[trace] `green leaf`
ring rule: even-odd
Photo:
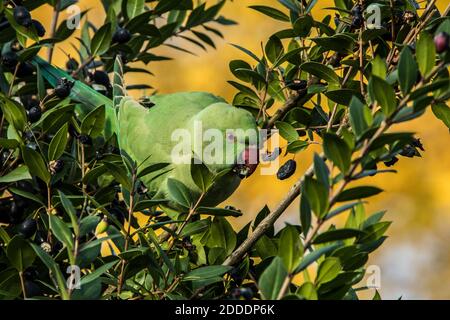
[[[305,256],[300,264],[294,272],[295,274],[300,272],[305,269],[310,265],[317,260],[323,255],[331,252],[340,246],[337,244],[331,244],[333,245],[324,246],[317,249]]]
[[[262,62],[260,60],[254,53],[247,49],[241,46],[234,44],[230,44],[234,47],[245,53],[254,59],[258,62]]]
[[[405,94],[409,93],[409,92],[417,81],[418,69],[417,62],[416,62],[410,49],[406,45],[403,49],[400,55],[398,66],[398,77],[401,90]]]
[[[387,74],[387,70],[386,61],[383,59],[378,55],[377,55],[371,64],[372,64],[372,75],[373,75],[381,79],[386,79]]]
[[[76,211],[72,203],[67,197],[64,193],[58,190],[58,193],[62,204],[66,212],[70,218],[71,220],[72,226],[74,230],[75,235],[78,236],[79,234],[79,230],[78,219],[76,215]]]
[[[293,25],[293,28],[296,36],[301,37],[307,37],[309,34],[314,23],[314,21],[310,15],[305,15],[298,18]]]
[[[319,285],[330,281],[334,279],[338,275],[342,268],[340,261],[338,258],[330,257],[331,258],[326,258],[319,266],[317,273],[316,280],[315,278],[315,283]]]
[[[211,226],[209,230],[209,237],[206,245],[210,248],[223,248],[227,256],[232,253],[236,245],[237,241],[236,234],[231,226],[227,220],[223,217],[215,217]]]
[[[342,229],[330,230],[322,233],[318,235],[314,238],[313,244],[318,244],[335,241],[347,239],[360,236],[365,234],[366,233],[362,231],[357,229],[353,229],[345,228],[347,229]]]
[[[228,266],[219,265],[215,265],[213,266],[207,266],[198,268],[191,271],[187,274],[184,276],[183,281],[194,281],[207,279],[216,277],[221,276],[232,269],[232,267]]]
[[[292,271],[297,267],[300,262],[303,255],[303,248],[302,244],[300,240],[300,235],[296,227],[292,226],[286,226],[282,231],[279,239],[278,254],[281,258],[288,272]]]
[[[330,83],[339,84],[339,76],[330,68],[320,63],[316,62],[305,62],[307,63],[303,63],[300,67],[301,70],[307,72],[312,75],[313,75]]]
[[[62,155],[63,154],[67,144],[68,138],[68,124],[66,123],[56,134],[51,141],[49,147],[48,153],[48,157],[49,161],[59,159]]]
[[[289,153],[295,154],[296,153],[301,151],[305,149],[309,146],[309,143],[307,141],[297,140],[298,141],[293,141],[288,144],[286,151]]]
[[[169,178],[167,182],[168,189],[170,198],[180,205],[186,208],[190,208],[193,204],[194,200],[193,202],[192,196],[188,188],[181,182],[177,180],[170,178]]]
[[[82,134],[90,136],[91,138],[95,138],[103,132],[105,124],[105,106],[101,105],[90,112],[83,120],[81,124],[81,132]]]
[[[443,103],[439,103],[439,104],[432,105],[432,110],[435,116],[439,119],[449,128],[450,128],[450,107]]]
[[[13,171],[12,171],[5,175],[1,177],[0,178],[0,183],[8,183],[23,180],[27,180],[32,179],[32,178],[29,171],[27,166],[23,165],[16,167]]]
[[[299,135],[293,126],[286,122],[282,122],[278,121],[274,123],[276,127],[279,131],[279,133],[286,141],[291,142],[298,140],[299,136]]]
[[[353,97],[351,101],[349,106],[350,114],[349,113],[350,123],[353,131],[357,137],[361,137],[366,131],[371,123],[372,118],[370,110],[367,106],[360,101],[357,97]]]
[[[322,157],[321,157],[316,153],[315,152],[313,161],[314,163],[314,172],[319,182],[320,181],[327,189],[329,186],[329,175],[330,173],[328,168],[325,162]]]
[[[10,241],[7,246],[6,250],[6,254],[12,266],[20,272],[24,271],[27,268],[32,265],[36,255],[34,251],[27,241],[23,237],[19,235],[15,235]]]
[[[45,98],[46,92],[45,86],[44,79],[41,73],[41,70],[39,66],[37,66],[36,69],[37,82],[37,86],[38,96],[41,101]]]
[[[28,192],[14,187],[9,187],[8,189],[10,192],[18,195],[31,200],[42,205],[43,206],[45,206],[44,201],[43,203],[42,197],[38,194]]]
[[[271,300],[277,299],[283,284],[288,274],[287,270],[284,266],[283,261],[280,257],[275,257],[267,268],[264,270],[259,279],[258,286],[264,299]]]
[[[320,183],[316,180],[310,177],[306,177],[304,184],[304,192],[308,200],[308,203],[313,212],[319,217],[322,217],[325,212],[326,214],[328,207],[328,189],[324,185]]]
[[[105,264],[101,266],[94,271],[90,273],[83,277],[80,281],[80,286],[82,286],[89,283],[90,282],[95,280],[111,268],[115,265],[117,264],[118,260],[117,261],[113,261]]]
[[[345,190],[338,195],[337,201],[350,201],[352,200],[365,198],[376,195],[382,192],[383,190],[376,187],[368,186],[359,186],[361,187],[356,187]]]
[[[42,180],[47,184],[50,182],[51,176],[49,172],[42,156],[38,152],[26,147],[22,147],[22,156],[31,174],[31,175],[39,177]]]
[[[104,164],[108,170],[110,174],[114,176],[114,177],[126,190],[130,191],[131,189],[131,183],[126,170],[123,166],[120,166],[114,163],[108,162],[104,162]]]
[[[12,139],[0,138],[0,146],[1,148],[10,149],[14,149],[19,146],[19,141],[15,140],[17,139]]]
[[[306,282],[302,284],[302,286],[298,289],[297,293],[302,297],[307,300],[317,300],[318,298],[317,290],[316,289],[313,283],[309,282]]]
[[[0,96],[0,107],[5,118],[5,119],[19,131],[23,131],[25,127],[27,122],[27,118],[25,110],[20,104],[15,101],[9,99],[2,94]]]
[[[329,90],[325,92],[325,96],[329,98],[332,101],[342,105],[348,105],[352,99],[352,98],[356,98],[357,96],[362,97],[359,93],[354,90],[348,89],[339,89],[335,90]]]
[[[302,225],[303,234],[306,236],[311,226],[311,215],[312,217],[311,211],[310,204],[309,206],[308,200],[305,194],[305,192],[302,192],[300,196],[300,208],[299,208],[301,227]]]
[[[213,207],[201,207],[201,206],[196,209],[196,213],[206,215],[217,216],[221,216],[225,217],[228,216],[239,217],[243,215],[242,212],[236,210],[228,209]]]
[[[332,161],[341,171],[343,174],[347,173],[351,163],[351,151],[349,147],[345,141],[340,138],[335,134],[331,133],[325,133],[323,140],[323,147],[326,157]]]
[[[395,93],[393,87],[385,81],[381,79],[376,76],[372,76],[369,82],[368,88],[371,98],[379,104],[384,114],[388,116],[392,114],[396,108],[397,105]]]
[[[73,249],[73,241],[72,234],[65,222],[58,217],[54,215],[49,215],[49,226],[56,238],[66,245],[69,249]]]
[[[284,48],[282,43],[280,39],[279,38],[275,36],[271,36],[265,47],[266,56],[270,62],[274,63],[283,56],[284,52]]]
[[[156,163],[158,164],[153,164],[146,167],[138,173],[137,178],[140,178],[155,172],[165,168],[171,164],[168,163]]]
[[[211,224],[210,219],[203,219],[205,220],[201,220],[189,223],[183,229],[180,235],[181,237],[185,237],[200,233],[208,229],[208,227],[209,229]]]
[[[259,5],[252,5],[254,6],[249,6],[249,8],[253,9],[263,14],[280,21],[288,22],[290,21],[289,16],[286,15],[286,14],[279,10],[271,7]]]
[[[427,32],[421,32],[419,39],[416,44],[416,57],[420,72],[425,77],[433,68],[435,64],[435,60],[436,52],[435,46],[432,36]]]
[[[127,8],[126,6],[127,11],[127,15],[129,19],[131,19],[137,16],[143,12],[144,10],[145,1],[143,0],[127,0]]]
[[[214,181],[214,177],[213,175],[206,166],[202,163],[197,164],[193,162],[192,160],[190,169],[192,179],[196,185],[202,192],[206,192],[212,185]]]
[[[44,251],[39,246],[35,244],[30,244],[34,250],[36,254],[42,261],[51,272],[51,276],[56,278],[56,281],[58,285],[57,287],[61,295],[64,300],[68,300],[69,298],[66,287],[66,281],[64,277],[61,272],[59,265],[53,260],[51,256]]]
[[[111,24],[109,23],[104,25],[95,33],[95,34],[92,39],[91,46],[91,51],[93,56],[101,55],[105,53],[109,50],[109,48],[111,41],[112,35]]]

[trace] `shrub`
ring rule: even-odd
[[[392,172],[398,157],[418,157],[423,150],[420,140],[411,133],[393,130],[397,124],[420,117],[428,108],[450,128],[450,108],[445,104],[450,95],[448,70],[450,22],[448,16],[441,16],[432,0],[420,11],[415,1],[362,1],[362,6],[349,0],[335,1],[335,19],[330,14],[320,21],[314,18],[315,1],[279,0],[279,7],[252,5],[251,9],[285,24],[264,43],[262,53],[254,53],[239,45],[234,46],[249,56],[249,61],[232,60],[229,67],[236,79],[228,82],[238,90],[232,105],[252,112],[260,129],[277,129],[288,144],[284,152],[294,154],[304,151],[310,144],[320,144],[322,152],[315,155],[313,162],[276,208],[264,207],[254,220],[236,232],[229,221],[243,213],[234,208],[202,207],[199,199],[191,200],[186,186],[173,179],[168,185],[168,199],[154,198],[141,182],[142,176],[165,168],[165,163],[143,168],[120,149],[116,136],[105,135],[105,105],[88,112],[71,94],[74,84],[67,78],[51,84],[35,56],[48,47],[47,60],[51,62],[53,47],[69,39],[77,49],[79,57],[68,57],[66,69],[75,78],[115,101],[123,91],[123,74],[150,71],[134,67],[134,62],[150,63],[170,58],[154,54],[154,49],[163,45],[189,52],[169,41],[176,37],[202,48],[215,47],[213,37],[221,36],[220,28],[236,23],[220,15],[224,0],[209,6],[189,0],[161,0],[148,2],[131,0],[103,1],[106,21],[97,28],[81,15],[83,24],[80,38],[75,38],[69,23],[57,21],[58,13],[77,1],[37,1],[7,1],[1,6],[0,41],[2,48],[0,145],[1,149],[0,206],[0,298],[8,299],[51,297],[57,299],[254,299],[358,299],[357,292],[367,288],[359,284],[364,276],[369,254],[382,245],[390,222],[383,220],[384,211],[365,215],[364,200],[381,192],[378,187],[353,183],[370,176]],[[273,226],[289,204],[300,197],[300,225],[286,225],[276,233]],[[34,10],[46,2],[55,7],[54,29],[45,31],[40,22],[32,19]],[[202,165],[192,167],[192,177],[204,194],[217,178]],[[291,159],[278,173],[280,180],[289,177],[297,167]],[[349,215],[343,227],[336,225],[336,216]],[[126,87],[130,90],[151,89],[147,84]],[[137,223],[137,212],[146,217],[145,225]],[[178,209],[164,207],[167,200],[175,202]],[[151,109],[151,97],[140,101]],[[73,285],[79,270],[81,281]]]

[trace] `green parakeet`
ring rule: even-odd
[[[104,134],[108,139],[114,132],[118,138],[120,149],[143,168],[156,163],[171,163],[168,167],[141,178],[148,190],[155,194],[154,198],[170,199],[167,185],[170,178],[177,180],[185,185],[190,193],[191,199],[198,199],[202,192],[191,177],[191,163],[178,163],[173,160],[173,153],[176,148],[187,144],[192,158],[196,153],[199,142],[202,149],[208,148],[208,141],[204,141],[201,136],[196,135],[196,126],[201,125],[202,132],[213,129],[220,133],[224,147],[232,145],[231,152],[224,152],[223,160],[212,163],[202,161],[212,174],[217,176],[207,193],[202,196],[201,206],[215,206],[227,199],[238,187],[242,178],[247,177],[255,171],[257,163],[254,156],[257,152],[257,143],[245,135],[234,135],[231,130],[241,130],[257,133],[256,119],[248,111],[229,105],[221,98],[205,92],[190,92],[150,96],[150,100],[153,105],[149,108],[142,105],[128,96],[118,99],[114,98],[115,103],[82,82],[75,80],[65,72],[36,57],[34,61],[44,78],[53,86],[57,86],[59,80],[63,78],[73,81],[70,97],[91,109],[104,105],[106,109],[106,122]],[[181,136],[188,133],[191,141],[181,143]],[[226,156],[232,157],[232,162],[224,160]],[[174,134],[179,133],[178,139],[174,139]]]

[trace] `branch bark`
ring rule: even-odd
[[[266,218],[262,220],[251,235],[229,256],[223,264],[230,266],[236,264],[251,248],[256,242],[276,221],[287,208],[299,195],[301,190],[301,186],[307,176],[311,176],[314,172],[314,168],[312,164],[305,172],[305,173],[292,187],[289,191],[287,195],[279,204],[276,209],[269,214]]]

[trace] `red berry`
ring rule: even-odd
[[[449,47],[450,37],[447,33],[443,32],[441,32],[434,37],[434,41],[437,53],[442,53],[448,50]]]

